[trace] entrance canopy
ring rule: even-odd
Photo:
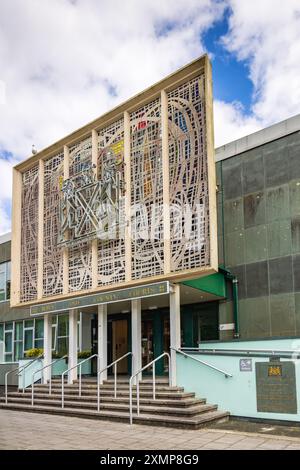
[[[157,283],[149,284],[137,287],[111,291],[104,293],[89,295],[53,302],[36,305],[31,307],[31,315],[35,316],[50,313],[55,313],[66,311],[72,309],[77,309],[89,312],[94,311],[97,306],[103,304],[107,304],[109,313],[120,313],[130,311],[131,301],[135,299],[142,299],[142,306],[144,310],[161,308],[169,306],[169,294],[172,290],[172,285],[167,281]],[[226,297],[226,289],[224,276],[220,273],[216,273],[208,276],[187,281],[180,283],[180,297],[182,305],[206,302],[222,299]]]

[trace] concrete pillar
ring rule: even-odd
[[[142,366],[142,359],[141,336],[141,299],[131,300],[131,323],[132,333],[131,331],[132,337],[132,347],[133,361],[132,374],[136,373]],[[141,380],[141,375],[139,375],[137,379]],[[137,382],[134,380],[134,384]]]
[[[52,315],[50,314],[45,314],[44,317],[44,358],[43,365],[46,366],[50,364],[52,360]],[[43,374],[43,384],[47,384],[50,379],[51,375],[51,366],[44,369]]]
[[[107,366],[107,305],[101,304],[103,305],[98,305],[98,357],[99,355],[98,361],[99,366],[100,364],[100,370]],[[101,374],[100,383],[107,379],[107,370]]]
[[[77,339],[78,333],[77,326],[78,314],[77,310],[70,310],[69,313],[69,354],[68,352],[69,358],[69,368],[77,365]],[[68,374],[68,383],[73,383],[73,381],[77,379],[78,372],[77,368],[73,368]]]
[[[175,284],[177,285],[172,285],[170,295],[170,347],[178,349],[181,347],[181,338],[180,315],[180,288],[179,284]],[[177,377],[176,374],[176,352],[172,349],[170,350],[171,360],[171,386],[176,386]]]

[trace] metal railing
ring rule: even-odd
[[[25,369],[31,365],[36,361],[43,357],[43,354],[40,355],[28,363],[21,367],[19,365],[18,368],[12,369],[14,370],[8,371],[5,375],[5,401],[6,405],[8,401],[8,376],[13,373],[18,371],[18,376],[20,376],[21,372],[25,372],[24,371]],[[23,388],[23,394],[25,391],[25,374],[23,373],[23,377],[22,379],[23,385],[22,390]]]
[[[133,356],[132,352],[129,352],[124,355],[116,360],[97,372],[97,411],[100,412],[100,378],[102,373],[106,370],[112,367],[114,367],[114,398],[118,397],[117,396],[117,366],[118,362],[119,362],[127,357],[127,356],[131,355],[133,359]]]
[[[233,377],[233,375],[232,374],[217,367],[213,365],[199,359],[198,359],[191,355],[186,353],[181,350],[171,347],[170,349],[176,352],[177,353],[181,354],[187,358],[189,358],[218,372],[223,374],[226,377],[224,378]]]
[[[47,368],[69,356],[66,355],[53,361],[49,364],[46,365],[40,369],[39,369],[32,374],[32,381],[31,385],[32,389],[32,395],[31,404],[33,407],[34,403],[34,376],[39,372],[43,371]],[[51,395],[52,379],[52,369],[50,373],[49,388],[49,395]],[[44,374],[43,372],[41,379],[45,378],[44,377]]]
[[[169,386],[171,383],[171,364],[170,357],[169,353],[165,352],[159,356],[149,363],[140,369],[131,376],[129,382],[129,392],[130,396],[129,398],[130,424],[132,424],[133,420],[132,386],[132,382],[135,377],[137,377],[136,384],[136,389],[137,411],[137,417],[140,413],[139,398],[139,375],[145,370],[152,366],[153,366],[152,374],[153,394],[153,400],[157,399],[156,398],[156,387],[155,366],[156,362],[165,356],[168,357],[169,380]]]
[[[179,349],[182,351],[184,350],[189,351],[196,352],[203,355],[219,355],[242,356],[260,356],[265,357],[274,356],[298,358],[300,355],[300,350],[294,350],[288,349],[290,350],[272,349],[244,349],[210,348],[201,348],[187,347]]]
[[[81,396],[81,390],[82,388],[81,383],[81,379],[82,373],[81,375],[82,368],[82,364],[94,358],[95,357],[97,357],[98,361],[98,370],[99,368],[99,355],[97,354],[95,354],[91,356],[78,363],[74,366],[70,368],[63,372],[61,377],[62,379],[62,408],[64,408],[64,378],[65,374],[76,368],[76,370],[79,366],[79,396]]]

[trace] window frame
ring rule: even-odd
[[[10,300],[10,295],[8,297],[8,282],[11,282],[11,260],[3,262],[0,263],[0,267],[3,266],[4,266],[4,299],[0,299],[0,303],[6,302]],[[10,289],[9,288],[9,292],[10,294]]]

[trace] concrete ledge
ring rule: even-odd
[[[267,143],[293,133],[300,131],[300,114],[299,114],[288,119],[272,125],[254,133],[229,143],[215,149],[215,158],[216,162],[229,158]]]

